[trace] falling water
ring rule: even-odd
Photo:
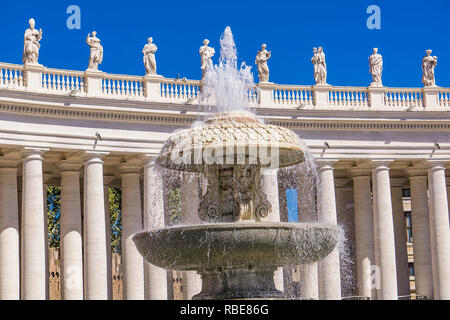
[[[248,96],[248,92],[254,88],[253,75],[250,67],[243,62],[238,70],[237,64],[237,52],[231,28],[227,26],[220,39],[220,53],[219,64],[213,66],[208,68],[204,78],[203,87],[201,94],[201,102],[205,105],[213,112],[248,111],[249,101]]]
[[[237,50],[230,27],[226,27],[220,39],[220,54],[219,63],[208,68],[206,72],[200,97],[200,104],[207,107],[206,111],[214,113],[221,112],[235,112],[250,111],[249,94],[255,87],[250,67],[243,62],[238,70]],[[317,207],[317,195],[318,177],[314,157],[305,144],[301,142],[301,147],[305,155],[305,162],[289,167],[280,169],[278,174],[279,180],[279,185],[290,188],[297,188],[299,195],[299,222],[318,222]],[[183,220],[173,223],[168,216],[168,195],[171,190],[180,188],[182,177],[181,172],[155,166],[155,183],[152,187],[152,208],[147,227],[158,227],[164,224],[161,220],[164,211],[166,227],[177,223],[186,224]],[[341,227],[338,248],[344,269],[351,263],[349,257],[345,234]],[[284,291],[291,297],[298,297],[300,293],[298,289],[294,287],[292,281],[285,281]],[[195,127],[204,125],[202,121],[197,121],[192,125]],[[279,206],[287,206],[283,202]],[[304,244],[299,243],[299,248]],[[290,266],[284,270],[290,270]],[[346,274],[344,270],[344,279]]]

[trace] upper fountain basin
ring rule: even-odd
[[[281,127],[262,123],[250,112],[236,111],[215,114],[206,120],[203,126],[185,129],[171,135],[164,145],[158,158],[161,165],[166,168],[185,171],[202,172],[204,165],[218,164],[225,165],[248,164],[275,168],[293,165],[304,161],[304,154],[301,148],[301,142],[297,135],[291,130]]]
[[[138,250],[143,257],[152,264],[166,269],[183,270],[213,270],[231,268],[240,268],[290,266],[315,262],[327,256],[335,247],[337,243],[337,226],[319,224],[271,222],[263,222],[259,223],[227,223],[194,225],[155,229],[137,234],[132,238]]]

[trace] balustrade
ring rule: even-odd
[[[117,99],[132,99],[155,102],[163,102],[181,104],[197,104],[201,90],[201,81],[195,80],[166,78],[159,76],[151,77],[108,74],[102,72],[94,73],[46,68],[38,65],[31,69],[20,65],[4,63],[0,63],[0,88],[15,90],[39,91],[57,94],[81,95]],[[264,83],[248,89],[246,95],[250,104],[268,107],[300,108],[306,106],[323,109],[341,107],[376,110],[380,108],[387,109],[392,108],[408,110],[412,108],[445,108],[450,107],[450,88],[402,88],[380,87],[367,87],[311,86],[283,85],[268,83]],[[319,90],[321,95],[320,101],[316,101]]]

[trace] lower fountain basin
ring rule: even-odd
[[[337,243],[337,226],[318,224],[269,222],[247,223],[233,223],[203,224],[155,229],[137,234],[132,238],[141,255],[152,264],[166,269],[183,270],[196,270],[202,278],[202,290],[192,299],[257,299],[261,298],[280,299],[286,298],[284,293],[276,288],[274,280],[274,273],[278,267],[312,263],[325,257],[334,249]]]
[[[337,242],[337,226],[320,224],[269,222],[261,222],[259,223],[227,223],[178,226],[151,230],[137,234],[132,238],[138,250],[145,259],[152,264],[166,269],[183,270],[215,270],[245,268],[256,266],[272,267],[287,266],[312,263],[327,256],[335,247]]]

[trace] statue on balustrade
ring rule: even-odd
[[[313,54],[314,54],[311,60],[314,66],[314,76],[316,83],[317,84],[327,85],[326,79],[327,77],[327,73],[325,55],[322,47],[317,48],[313,48]]]
[[[267,62],[268,60],[271,56],[271,51],[267,51],[266,48],[266,44],[262,44],[261,48],[258,52],[256,56],[255,64],[257,65],[259,82],[261,83],[268,82],[269,80],[269,70]]]
[[[372,75],[372,82],[369,86],[383,86],[382,83],[382,79],[383,61],[382,57],[378,52],[378,48],[373,48],[373,53],[369,58],[369,64],[370,68],[369,71]]]
[[[436,86],[435,81],[435,73],[434,71],[437,64],[437,56],[431,56],[432,50],[428,49],[422,61],[422,70],[423,72],[422,81],[425,87],[432,86]]]
[[[38,64],[38,60],[40,45],[39,41],[42,39],[42,29],[36,30],[35,27],[35,21],[32,17],[29,21],[29,29],[26,30],[24,36],[23,64]]]
[[[89,61],[88,70],[98,70],[98,65],[102,63],[103,57],[103,48],[101,44],[100,43],[100,39],[96,37],[97,33],[96,31],[92,31],[92,37],[90,33],[89,33],[86,39],[86,43],[89,45],[90,49],[90,54]]]
[[[154,38],[150,37],[147,39],[148,43],[144,46],[142,53],[143,51],[143,60],[146,71],[146,75],[156,75],[156,64],[155,53],[157,50],[157,46],[153,43],[153,39]]]
[[[212,68],[212,63],[211,58],[214,56],[215,52],[214,48],[208,46],[210,40],[206,39],[203,42],[204,46],[200,47],[199,51],[201,58],[201,64],[202,76],[201,80],[203,80],[207,71],[208,68]]]

